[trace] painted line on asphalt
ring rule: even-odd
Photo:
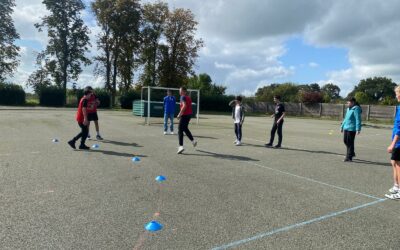
[[[284,171],[272,168],[260,164],[248,162],[246,163],[252,165],[257,166],[263,168],[283,174],[298,178],[312,182],[330,187],[341,190],[364,196],[370,198],[378,200],[382,199],[368,194],[363,193],[349,189],[334,185],[320,181],[310,178],[294,174]]]
[[[294,224],[279,228],[269,231],[244,239],[232,242],[227,244],[212,248],[212,250],[220,250],[232,248],[244,244],[269,236],[279,233],[287,232],[287,231],[308,225],[314,223],[329,219],[347,213],[360,209],[380,203],[385,201],[388,199],[379,199],[379,200],[368,203],[354,207],[339,211],[322,216],[309,220]]]

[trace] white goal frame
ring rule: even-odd
[[[178,90],[179,92],[179,88],[175,88],[159,87],[143,86],[141,90],[141,102],[143,106],[143,93],[144,89],[148,89],[147,98],[147,103],[148,103],[147,107],[147,111],[146,124],[149,125],[150,125],[150,117],[151,107],[150,103],[151,97],[151,91],[152,89],[171,90]],[[187,89],[188,92],[197,92],[197,105],[196,120],[196,124],[199,124],[200,108],[200,90],[198,89]]]

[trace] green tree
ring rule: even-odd
[[[163,2],[157,2],[155,3],[148,3],[143,6],[142,17],[143,15],[142,40],[143,40],[141,48],[141,62],[144,66],[143,72],[140,78],[144,86],[154,86],[158,85],[158,69],[160,62],[161,57],[160,52],[160,47],[159,43],[162,36],[165,28],[165,24],[169,13],[168,4]]]
[[[203,46],[203,40],[195,38],[195,33],[197,29],[197,22],[194,17],[193,13],[189,10],[179,8],[169,13],[164,32],[165,38],[165,45],[160,46],[161,57],[159,82],[160,86],[177,87],[187,84],[188,76],[194,74],[193,69],[192,69],[197,58],[199,49]]]
[[[44,53],[38,53],[36,60],[36,68],[37,68],[29,77],[26,84],[28,87],[32,87],[34,91],[36,94],[40,94],[40,90],[45,87],[51,86],[51,80],[49,77],[49,72],[47,68],[45,67],[49,65],[45,60],[46,60]]]
[[[141,16],[141,8],[139,0],[120,0],[116,1],[116,10],[120,17],[114,23],[113,30],[115,31],[114,36],[118,36],[120,47],[120,55],[117,62],[118,66],[120,80],[119,89],[123,91],[129,90],[133,84],[134,71],[138,68],[139,64],[140,34],[139,30],[142,17]]]
[[[89,30],[82,20],[81,11],[86,8],[81,0],[42,0],[50,14],[42,18],[42,22],[35,25],[39,31],[43,31],[43,27],[47,29],[49,40],[48,44],[43,53],[48,58],[47,62],[48,64],[47,68],[57,84],[64,90],[64,98],[63,103],[66,104],[66,94],[68,81],[73,80],[78,80],[79,76],[82,71],[81,64],[88,65],[92,62],[85,56],[85,52],[88,52],[89,40]]]
[[[315,83],[313,83],[309,85],[310,87],[311,92],[321,92],[321,88],[320,88],[319,84]]]
[[[226,88],[225,86],[219,85],[213,83],[211,78],[208,74],[202,73],[204,74],[195,75],[191,77],[188,81],[188,85],[187,87],[191,89],[200,89],[201,93],[201,95],[206,96],[220,96],[225,94]]]
[[[336,100],[340,98],[340,91],[341,91],[340,87],[332,83],[327,83],[329,84],[325,84],[321,89],[321,91],[324,95],[324,100],[330,100],[327,102],[333,101],[331,100]]]
[[[363,92],[356,92],[354,95],[354,96],[358,103],[363,104],[370,104],[374,101],[373,100],[367,93]]]
[[[284,83],[282,84],[271,84],[271,85],[260,88],[256,91],[256,100],[261,101],[272,102],[273,100],[273,96],[276,95],[280,95],[282,99],[282,101],[289,102],[298,102],[299,100],[299,89],[298,85],[297,85],[293,83]]]
[[[139,40],[139,30],[141,19],[141,13],[139,0],[96,0],[91,6],[96,18],[97,22],[102,29],[102,33],[99,37],[98,43],[98,47],[101,51],[101,55],[95,59],[98,61],[97,72],[106,76],[106,86],[111,93],[111,105],[115,105],[115,97],[117,89],[117,78],[121,79],[120,89],[129,89],[133,82],[133,71],[137,67],[138,51],[140,43]]]
[[[114,41],[112,38],[110,23],[111,18],[109,13],[105,11],[112,8],[114,1],[101,0],[97,0],[91,3],[91,9],[95,15],[98,26],[101,28],[101,32],[97,36],[97,47],[100,54],[93,59],[96,61],[95,70],[95,75],[104,77],[105,83],[105,88],[111,92],[113,88],[112,87],[111,79],[113,74],[112,61],[112,54],[114,45]]]
[[[365,93],[365,94],[371,102],[372,103],[377,103],[381,101],[386,97],[390,97],[394,99],[395,95],[393,90],[396,85],[391,79],[384,77],[375,77],[373,78],[369,78],[361,80],[359,83],[349,95],[350,96],[355,96],[356,92],[361,92]]]
[[[7,76],[13,76],[13,73],[16,69],[19,63],[18,57],[20,48],[14,44],[15,39],[19,39],[19,35],[16,30],[12,19],[11,15],[15,6],[15,0],[1,0],[0,3],[0,82],[3,82]]]

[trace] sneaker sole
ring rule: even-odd
[[[185,150],[183,149],[181,150],[180,150],[176,153],[179,154],[183,154],[181,153]]]
[[[394,197],[394,195],[392,194],[385,194],[385,197],[390,199],[393,200],[400,200],[400,197]]]

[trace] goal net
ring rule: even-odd
[[[154,87],[144,86],[141,90],[141,98],[140,103],[136,103],[137,110],[136,115],[140,114],[141,116],[145,118],[145,123],[150,126],[151,122],[155,123],[162,123],[162,119],[164,115],[164,105],[163,101],[165,96],[167,96],[167,90],[171,91],[172,95],[176,100],[175,118],[179,112],[179,100],[180,102],[179,88]],[[199,124],[200,106],[200,90],[196,89],[188,89],[187,91],[192,100],[192,107],[193,113],[192,117],[196,119],[196,123]]]

